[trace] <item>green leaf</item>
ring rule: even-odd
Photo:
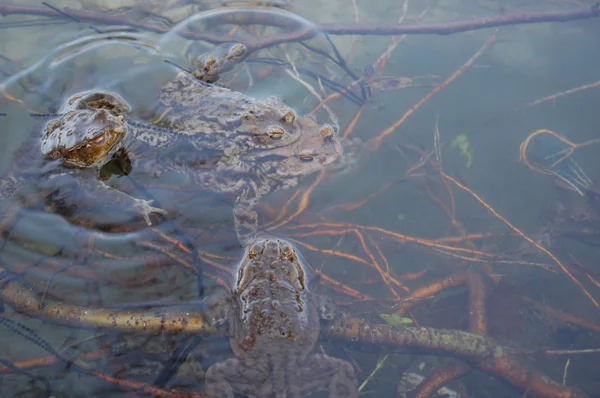
[[[470,167],[472,163],[473,154],[469,144],[467,136],[464,134],[460,134],[452,141],[450,147],[453,148],[457,147],[459,149],[461,156],[465,157],[467,161],[466,164],[466,168]]]

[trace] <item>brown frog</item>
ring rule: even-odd
[[[0,181],[0,198],[8,198],[15,194],[18,190],[30,177],[45,175],[51,180],[67,173],[77,176],[77,184],[86,189],[86,193],[102,198],[106,203],[140,213],[150,226],[149,215],[154,212],[166,214],[165,210],[150,206],[151,201],[134,198],[120,191],[110,188],[102,181],[98,179],[98,172],[118,151],[126,134],[126,125],[122,115],[117,115],[108,109],[101,108],[97,109],[83,109],[67,111],[58,119],[48,122],[41,138],[35,135],[26,140],[16,153],[11,168]]]
[[[210,149],[221,150],[228,156],[234,156],[256,149],[268,149],[286,146],[298,141],[307,127],[301,122],[307,117],[298,118],[293,110],[285,104],[280,97],[272,95],[262,100],[250,97],[242,93],[205,82],[216,80],[220,73],[230,69],[245,55],[245,48],[242,44],[218,46],[211,54],[201,57],[201,69],[192,73],[181,71],[172,79],[162,86],[148,122],[158,128],[154,130],[141,130],[135,134],[136,139],[147,142],[153,146],[170,147],[177,144],[182,139],[196,148],[202,150]]]
[[[270,96],[262,101],[229,89],[205,83],[218,79],[220,73],[230,69],[248,55],[244,45],[234,43],[217,46],[213,52],[202,57],[195,64],[200,68],[192,75],[184,71],[179,72],[176,77],[163,86],[158,96],[154,112],[157,116],[148,121],[161,129],[162,133],[142,128],[134,134],[137,140],[160,146],[176,145],[172,132],[179,132],[177,137],[192,145],[193,151],[179,151],[179,161],[174,162],[175,168],[195,165],[196,172],[186,173],[194,184],[220,192],[232,193],[234,197],[234,224],[239,240],[244,246],[253,240],[258,224],[256,206],[261,197],[271,192],[295,186],[306,176],[315,172],[332,163],[342,155],[343,151],[340,140],[329,125],[320,125],[311,117],[299,117],[278,96]],[[218,153],[207,153],[207,149]]]
[[[234,226],[240,242],[244,245],[252,240],[258,225],[256,206],[259,200],[268,193],[297,185],[303,178],[334,162],[343,152],[341,143],[331,127],[319,124],[310,117],[299,117],[277,97],[273,96],[260,100],[229,89],[207,84],[185,71],[179,71],[175,77],[164,85],[158,95],[155,113],[160,114],[153,120],[142,120],[133,116],[127,103],[115,93],[92,91],[76,94],[65,102],[59,118],[48,123],[42,139],[42,151],[46,158],[62,161],[63,166],[78,167],[79,174],[97,175],[97,165],[102,165],[118,153],[126,152],[134,170],[150,173],[156,177],[167,171],[176,171],[189,177],[190,182],[201,188],[233,195],[234,205]],[[126,210],[136,210],[150,223],[150,213],[163,211],[150,206],[150,202],[132,198],[113,189],[94,178],[87,178],[82,183],[97,197]],[[240,47],[228,45],[219,49],[225,59],[221,63],[204,61],[205,68],[198,76],[215,76],[216,72],[229,68],[239,57]],[[107,138],[104,134],[115,129],[125,133],[110,136],[118,139]],[[97,150],[93,148],[104,148],[109,143],[114,143],[109,150]],[[9,191],[14,191],[14,184],[9,184]],[[107,128],[101,127],[104,119]],[[157,150],[163,151],[158,157]]]
[[[215,324],[227,321],[231,347],[237,357],[213,365],[207,370],[204,392],[207,397],[224,397],[233,398],[235,393],[253,397],[298,397],[323,389],[328,389],[330,397],[358,397],[357,384],[353,367],[348,362],[322,354],[311,353],[317,341],[320,329],[320,319],[332,319],[331,304],[323,297],[309,291],[306,264],[292,245],[283,239],[260,238],[247,248],[239,267],[236,285],[230,297],[216,301],[208,317]]]

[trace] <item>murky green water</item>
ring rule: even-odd
[[[286,202],[298,191],[305,192],[318,176],[307,177],[298,187],[269,194],[260,204],[259,221],[262,231],[293,240],[306,259],[325,275],[316,290],[334,297],[342,309],[381,324],[378,313],[392,313],[399,303],[375,268],[396,277],[428,270],[426,276],[404,282],[411,291],[440,279],[469,270],[485,275],[489,335],[502,343],[527,351],[598,349],[598,310],[552,259],[516,235],[499,217],[449,180],[440,178],[440,170],[470,189],[505,220],[536,241],[547,222],[547,206],[560,201],[568,210],[583,201],[576,192],[558,187],[550,176],[533,173],[519,162],[519,144],[534,131],[547,128],[578,144],[598,138],[598,86],[529,106],[534,101],[600,80],[597,41],[600,31],[597,18],[585,20],[499,27],[494,43],[462,74],[427,101],[373,151],[372,141],[466,62],[496,31],[485,29],[449,35],[410,35],[401,39],[381,74],[371,69],[393,40],[391,35],[317,35],[302,42],[287,42],[259,49],[221,79],[220,84],[259,99],[276,93],[299,114],[309,113],[326,97],[347,86],[346,95],[330,101],[315,117],[361,139],[358,156],[332,166],[306,202],[297,197],[288,209]],[[193,36],[254,43],[313,23],[396,23],[407,5],[406,24],[432,23],[528,12],[568,10],[590,6],[593,2],[536,0],[527,3],[483,1],[379,2],[357,0],[328,2],[294,1],[287,28],[256,26],[233,28],[213,21],[222,13],[215,2],[150,1],[52,2],[66,13],[60,16],[38,2],[4,2],[0,7],[6,15],[1,19],[0,70],[2,74],[0,170],[8,170],[18,148],[33,134],[39,134],[50,117],[37,115],[56,112],[71,94],[94,89],[118,92],[130,105],[136,118],[148,112],[163,84],[181,69],[193,67],[191,60],[214,47],[210,40],[194,40]],[[9,228],[0,256],[0,266],[17,274],[44,299],[91,307],[128,306],[163,303],[192,303],[185,311],[197,310],[198,278],[185,264],[194,264],[194,255],[174,243],[174,239],[201,252],[205,294],[217,294],[216,277],[230,283],[242,250],[233,232],[232,205],[234,198],[195,189],[186,178],[170,172],[158,178],[135,169],[128,177],[112,176],[107,183],[138,197],[154,197],[168,212],[167,221],[155,223],[153,230],[129,213],[90,200],[75,203],[74,218],[47,212],[39,202],[21,208],[17,222]],[[598,248],[593,243],[597,222],[561,224],[548,248],[598,301]],[[600,393],[596,368],[597,354],[519,355],[530,366],[562,384],[565,365],[569,360],[566,384],[596,395]],[[182,338],[155,338],[167,353],[161,356],[131,348],[123,356],[91,362],[95,369],[116,377],[152,384]],[[50,381],[54,397],[125,396],[128,392],[61,364],[27,370]],[[413,312],[421,327],[468,329],[467,291],[462,287],[427,300]],[[451,359],[405,355],[392,355],[363,391],[365,395],[394,397],[403,370],[426,375]],[[206,337],[194,352],[195,365],[185,365],[166,387],[194,391],[202,389],[203,371],[210,365],[233,355],[224,338]],[[97,332],[60,326],[15,313],[5,304],[5,318],[26,325],[58,351]],[[522,397],[522,392],[478,370],[446,387],[468,391],[471,397]],[[321,349],[357,364],[359,385],[369,376],[381,355],[376,348],[324,340]],[[13,363],[49,354],[12,330],[0,328],[0,360]],[[2,396],[44,396],[43,383],[9,372],[2,376]],[[492,238],[438,242],[493,255],[489,256],[440,249],[427,242],[400,242],[392,233],[431,241],[464,235],[491,234]],[[126,337],[123,333],[108,333],[62,354],[77,357],[107,344],[115,346]],[[600,165],[597,144],[575,151],[576,160],[593,180]],[[550,312],[525,305],[524,296],[595,325],[586,329],[560,320]],[[359,300],[341,292],[327,281],[331,277],[364,295]],[[290,216],[300,205],[307,205],[303,213],[282,227],[277,216],[285,208]],[[437,163],[433,148],[438,125],[441,163]],[[94,17],[73,21],[81,10],[93,13]],[[2,209],[20,202],[16,197],[2,204]],[[423,168],[413,169],[422,159],[431,162]],[[361,206],[342,207],[359,203],[385,187]],[[157,246],[182,261],[159,253]],[[588,236],[574,240],[575,230]],[[36,193],[39,188],[34,184],[25,190]],[[399,297],[407,293],[396,286]],[[458,222],[452,226],[450,212]]]

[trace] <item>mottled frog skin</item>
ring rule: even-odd
[[[236,357],[213,365],[207,370],[204,392],[207,397],[224,397],[233,398],[235,393],[253,397],[300,397],[319,390],[327,389],[330,397],[358,397],[357,386],[354,369],[348,362],[322,354],[311,353],[317,341],[320,329],[320,319],[332,319],[331,306],[325,298],[309,291],[305,263],[293,246],[285,240],[272,238],[258,238],[247,250],[239,266],[237,283],[230,297],[216,302],[209,314],[209,319],[216,324],[223,322],[228,323],[230,343]]]
[[[260,100],[229,89],[205,83],[215,80],[220,72],[229,68],[245,55],[245,46],[228,44],[217,48],[220,61],[213,55],[205,56],[199,64],[204,66],[194,75],[186,71],[180,71],[161,88],[153,111],[154,117],[143,119],[134,116],[125,100],[115,93],[99,91],[90,91],[77,94],[68,99],[60,110],[61,116],[48,122],[40,144],[30,141],[25,145],[29,148],[40,148],[45,166],[52,161],[77,172],[77,176],[97,177],[98,169],[118,154],[125,153],[134,170],[158,176],[167,171],[182,173],[199,188],[232,195],[234,203],[234,226],[241,244],[245,246],[254,239],[258,224],[256,206],[259,200],[268,193],[295,186],[305,177],[322,169],[340,157],[343,152],[341,142],[329,125],[319,125],[313,118],[297,116],[279,97],[273,96]],[[149,201],[134,198],[107,186],[96,178],[86,178],[80,182],[99,199],[125,210],[138,211],[150,225],[150,213],[165,211],[151,206]],[[0,184],[5,197],[13,193],[19,185],[18,173],[14,172]]]

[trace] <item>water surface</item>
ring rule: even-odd
[[[533,173],[519,162],[519,144],[534,131],[547,128],[578,144],[599,137],[597,116],[598,88],[592,88],[530,106],[533,101],[600,80],[600,58],[597,54],[598,19],[567,22],[509,26],[448,35],[418,35],[403,37],[380,73],[376,61],[394,40],[392,36],[361,35],[327,36],[321,33],[302,43],[291,42],[260,49],[222,79],[223,85],[261,99],[276,93],[300,114],[309,113],[327,96],[355,84],[342,96],[314,114],[320,121],[361,140],[359,155],[329,170],[305,203],[297,198],[288,209],[285,204],[297,191],[305,192],[316,179],[314,174],[297,187],[271,194],[260,205],[261,230],[293,241],[315,269],[361,293],[362,299],[349,297],[322,279],[317,291],[333,296],[343,309],[381,323],[378,313],[392,313],[398,301],[375,268],[379,267],[395,278],[428,270],[425,276],[404,282],[411,291],[436,280],[469,270],[483,275],[489,295],[487,301],[489,336],[525,351],[597,349],[598,310],[553,260],[520,237],[489,208],[535,241],[548,223],[547,207],[559,201],[568,208],[582,199],[575,192],[558,187],[550,176]],[[193,265],[193,257],[155,231],[191,246],[224,268],[200,261],[205,272],[232,284],[231,274],[243,252],[232,231],[231,198],[195,190],[182,176],[167,175],[157,179],[134,171],[131,178],[111,177],[109,184],[140,195],[137,183],[169,210],[168,222],[158,223],[154,231],[112,207],[82,206],[77,216],[106,227],[101,233],[34,206],[23,208],[0,254],[1,267],[22,274],[25,281],[49,298],[84,306],[122,306],[153,302],[195,302],[199,299],[196,273],[140,241],[161,247]],[[8,169],[16,149],[32,134],[39,134],[47,119],[33,114],[55,112],[67,96],[92,88],[117,92],[129,102],[139,116],[152,107],[151,98],[178,67],[191,68],[195,57],[214,48],[214,43],[183,37],[196,35],[230,36],[231,41],[254,41],[258,37],[275,37],[283,31],[273,27],[227,29],[211,22],[218,4],[185,5],[180,2],[56,2],[51,4],[100,14],[96,22],[26,14],[8,15],[0,21],[4,39],[0,45],[3,91],[0,169]],[[504,2],[475,1],[409,2],[404,23],[429,23],[590,6],[592,2],[544,1]],[[292,1],[292,11],[310,23],[395,23],[401,18],[403,1],[370,2],[358,1]],[[599,300],[597,256],[592,225],[563,224],[548,248]],[[565,384],[598,395],[597,354],[525,356],[527,364],[561,383],[566,361],[570,360]],[[467,330],[467,292],[463,286],[430,299],[412,313],[421,326]],[[43,368],[30,370],[52,382],[53,396],[118,396],[127,394],[106,383],[58,366],[54,369]],[[425,375],[448,360],[395,354],[362,391],[377,396],[395,396],[401,371],[409,370]],[[204,368],[232,355],[224,339],[207,338],[194,353],[195,364],[169,382],[167,387],[199,391]],[[169,356],[159,358],[134,350],[123,359],[97,365],[104,372],[151,384]],[[27,325],[58,350],[71,342],[91,336],[95,331],[61,327],[13,313],[6,307],[7,318]],[[373,151],[372,141],[466,62],[495,33],[495,41],[464,73],[428,100]],[[471,396],[520,397],[524,394],[476,370],[460,380]],[[357,361],[359,383],[368,377],[381,355],[375,350],[324,342],[326,353]],[[16,362],[48,354],[9,330],[2,330],[2,360]],[[426,244],[400,242],[392,233],[433,241],[445,238],[489,234],[493,237],[449,244],[495,255],[492,260],[478,255],[442,251]],[[23,375],[7,374],[2,386],[5,396],[43,396],[42,385]],[[596,333],[561,321],[549,312],[523,304],[523,297],[595,324]],[[593,180],[600,165],[597,146],[590,145],[575,152],[577,161]],[[125,338],[116,332],[76,348],[77,355]],[[307,204],[302,214],[282,226],[278,217],[283,208],[291,215],[303,203]],[[219,291],[215,280],[205,276],[202,282],[206,296]],[[488,207],[441,175],[440,170],[473,191]],[[110,15],[139,23],[135,26],[102,23]],[[440,164],[433,154],[436,126],[439,132]],[[574,231],[585,232],[593,237],[573,240]],[[412,170],[423,158],[431,161],[423,168]],[[393,90],[400,77],[407,87]],[[114,228],[115,224],[132,227],[124,232]],[[394,292],[402,298],[408,293],[397,287]],[[45,8],[39,2],[28,2],[33,7]],[[459,390],[456,380],[446,387]],[[177,339],[162,342],[176,347]],[[156,27],[151,32],[140,23]]]

